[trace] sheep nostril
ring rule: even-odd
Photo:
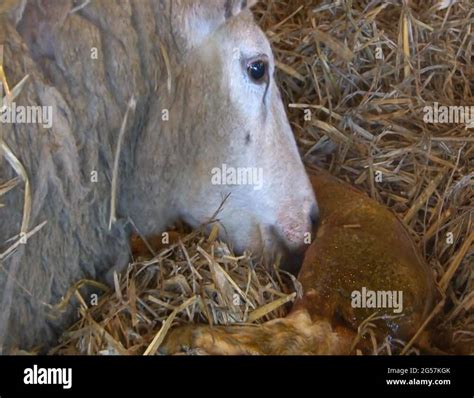
[[[319,211],[318,207],[316,203],[314,203],[311,208],[310,213],[310,218],[312,226],[312,230],[314,231],[318,228],[320,219]]]

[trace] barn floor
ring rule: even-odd
[[[472,28],[474,14],[471,1],[363,1],[343,2],[302,0],[290,1],[270,0],[259,4],[255,10],[256,18],[271,39],[278,62],[278,78],[292,125],[305,162],[325,168],[340,178],[351,183],[391,209],[403,220],[432,269],[444,297],[434,310],[433,319],[428,328],[444,338],[434,344],[437,353],[474,353],[474,227],[474,130],[461,123],[426,123],[424,107],[436,103],[443,105],[472,106],[474,82]],[[259,263],[253,269],[249,256],[235,257],[226,245],[197,231],[190,233],[181,231],[181,241],[148,258],[137,259],[123,276],[117,277],[115,289],[106,293],[96,306],[90,306],[77,291],[72,293],[81,303],[81,320],[64,335],[52,354],[154,354],[172,324],[196,321],[229,324],[237,322],[257,323],[283,316],[298,290],[297,280],[282,272],[271,273]],[[389,344],[384,340],[373,343],[374,354],[397,354],[408,342]],[[235,290],[244,303],[237,311],[233,303]],[[415,341],[406,351],[415,354],[421,352]]]

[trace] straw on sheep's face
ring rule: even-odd
[[[317,204],[300,158],[278,89],[273,78],[275,65],[270,43],[254,21],[246,1],[219,1],[220,6],[225,3],[224,11],[203,1],[180,13],[179,26],[189,30],[179,34],[186,52],[178,78],[176,98],[183,94],[186,110],[175,109],[183,106],[183,102],[176,100],[170,113],[179,115],[180,133],[189,138],[189,151],[180,177],[179,211],[182,217],[193,225],[199,225],[213,215],[225,197],[230,194],[218,217],[222,224],[223,238],[229,240],[237,251],[266,248],[273,250],[275,245],[292,250],[301,249],[318,215]]]

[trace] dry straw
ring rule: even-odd
[[[158,254],[139,258],[128,267],[126,273],[116,276],[115,289],[105,294],[97,306],[92,306],[77,292],[81,308],[81,319],[62,338],[63,342],[50,353],[73,354],[137,354],[152,355],[157,353],[169,329],[176,324],[195,322],[222,325],[256,323],[286,315],[285,304],[294,300],[296,287],[289,276],[283,273],[277,277],[261,265],[254,265],[248,253],[236,258],[227,245],[215,239],[216,233],[211,232],[210,237],[200,231],[189,233],[178,233],[174,231],[170,233],[173,242]],[[286,292],[282,290],[283,283],[280,278],[286,279],[286,285],[293,287]],[[213,231],[217,231],[218,224],[214,223]]]

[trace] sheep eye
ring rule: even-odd
[[[250,77],[253,81],[257,83],[261,83],[265,81],[266,80],[268,67],[266,62],[262,60],[257,60],[248,64],[247,68],[247,72]]]

